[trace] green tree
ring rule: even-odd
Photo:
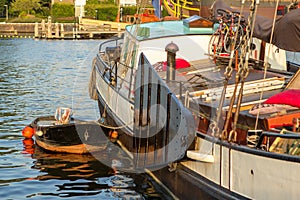
[[[50,15],[51,7],[51,0],[40,0],[41,9],[37,11],[38,16],[43,17],[41,16],[45,16],[45,17]]]
[[[8,5],[7,0],[0,0],[0,14],[1,16],[5,16],[5,15],[6,9],[5,11],[6,7],[3,5],[7,5],[7,3]]]
[[[25,12],[28,14],[30,14],[31,11],[36,11],[40,9],[41,7],[40,0],[16,0],[11,3],[11,8],[12,12],[15,12],[19,14]]]
[[[40,0],[40,3],[42,7],[46,7],[50,8],[51,6],[51,0]]]

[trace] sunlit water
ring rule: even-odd
[[[89,75],[93,58],[97,53],[100,40],[57,40],[7,39],[0,41],[0,96],[1,100],[0,109],[0,199],[57,199],[61,198],[72,199],[162,199],[167,198],[149,177],[143,174],[131,174],[118,172],[103,164],[90,155],[55,154],[46,152],[31,144],[32,141],[24,140],[21,133],[22,129],[38,116],[53,115],[57,107],[69,107],[73,109],[74,116],[85,119],[97,119],[98,115],[96,103],[88,98],[88,85]]]

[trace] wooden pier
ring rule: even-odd
[[[35,23],[34,32],[34,38],[55,39],[83,39],[104,38],[108,38],[114,35],[121,36],[125,29],[126,23],[121,23],[104,21],[85,19],[80,20],[80,23],[75,23],[70,31],[70,27],[66,30],[64,24],[54,23],[51,22],[51,16],[46,24],[44,20],[40,23]]]
[[[79,23],[52,23],[50,16],[46,23],[44,19],[41,23],[0,23],[0,38],[27,38],[50,39],[91,39],[108,38],[115,35],[121,36],[124,31],[125,27],[129,23],[123,23],[106,21],[87,19],[84,18],[79,21]]]

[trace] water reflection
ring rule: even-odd
[[[92,61],[98,50],[99,40],[80,40],[76,41],[66,40],[56,40],[6,39],[0,41],[0,158],[0,199],[57,199],[61,198],[78,199],[163,199],[163,193],[154,186],[150,178],[142,174],[138,175],[118,172],[116,168],[112,168],[103,164],[90,155],[54,154],[42,151],[34,145],[34,141],[30,139],[24,140],[21,134],[22,129],[37,117],[54,114],[57,107],[70,107],[75,111],[73,117],[94,120],[99,118],[96,102],[89,99],[87,88]],[[122,154],[116,153],[116,160],[121,160]]]
[[[63,197],[86,196],[91,196],[98,199],[106,198],[117,199],[131,199],[160,198],[160,195],[156,192],[154,187],[147,176],[143,175],[140,175],[134,179],[135,175],[131,174],[120,173],[117,169],[113,169],[104,165],[91,155],[59,154],[48,153],[36,146],[32,146],[27,138],[24,142],[24,151],[30,154],[33,150],[32,158],[35,160],[31,168],[39,170],[41,174],[35,177],[28,178],[31,180],[47,181],[60,180],[68,180],[67,182],[63,181],[59,184],[55,184],[56,190],[49,192],[40,192],[37,194],[30,194],[31,197],[38,195],[39,196],[56,196]]]

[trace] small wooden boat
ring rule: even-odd
[[[45,116],[36,118],[29,126],[25,127],[25,129],[29,127],[32,128],[34,135],[35,139],[35,143],[39,146],[48,151],[64,153],[84,154],[104,150],[106,146],[108,139],[104,133],[103,129],[95,122],[89,122],[78,120],[71,118],[68,123],[60,123],[56,120],[54,116]]]

